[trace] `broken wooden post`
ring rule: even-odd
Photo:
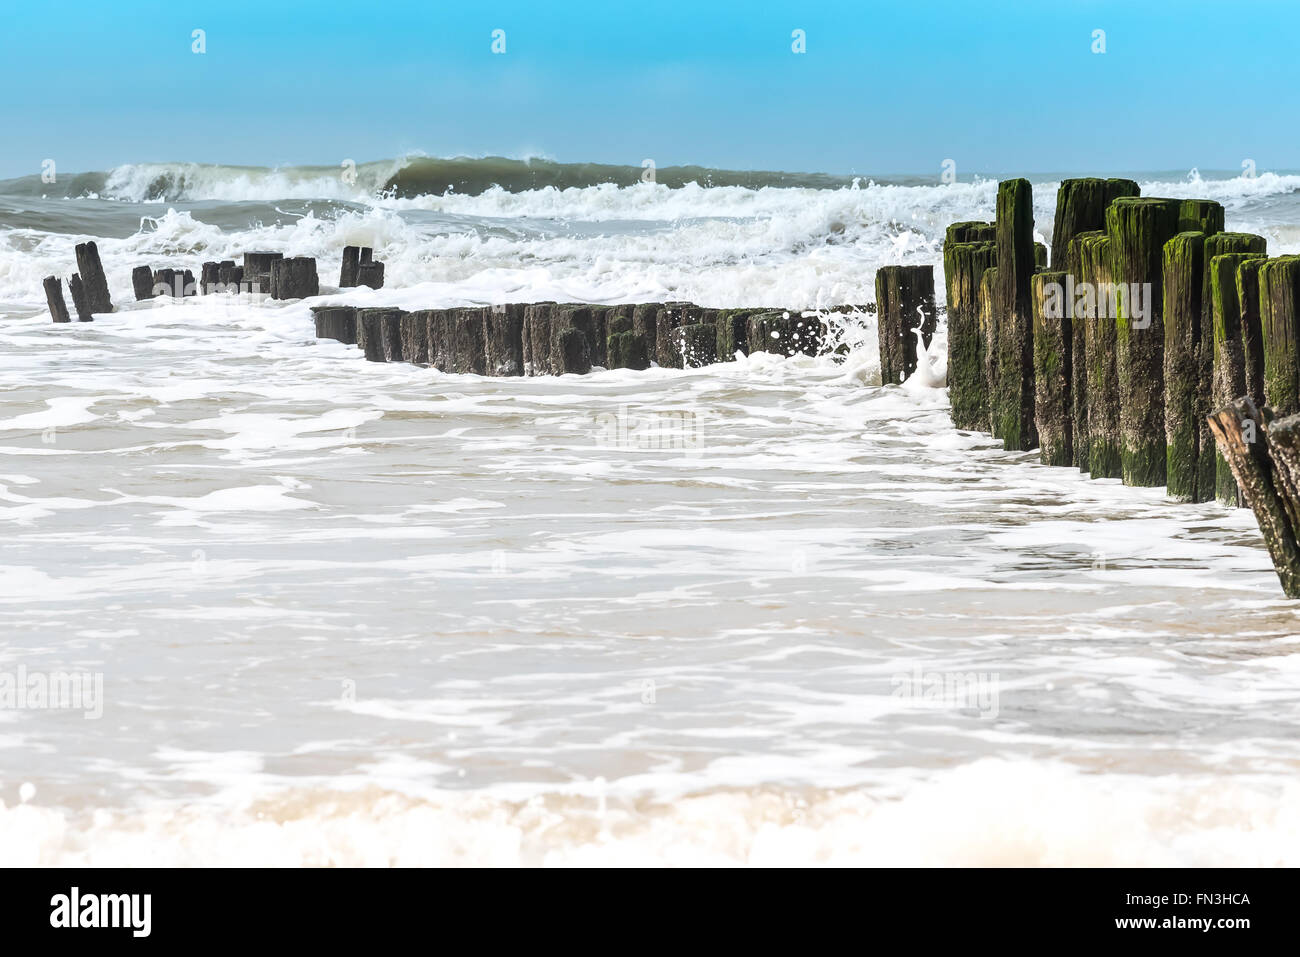
[[[556,304],[552,302],[532,303],[525,307],[522,340],[525,376],[541,376],[550,374],[550,345],[551,313]]]
[[[315,259],[311,257],[282,258],[271,262],[270,287],[271,297],[278,300],[310,298],[319,294],[319,284]]]
[[[199,283],[199,290],[201,295],[209,295],[216,293],[219,279],[220,262],[210,261],[202,264]]]
[[[90,313],[111,313],[114,308],[111,301],[106,277],[95,241],[89,241],[76,245],[75,250],[78,271],[85,294],[86,305]]]
[[[70,322],[70,317],[63,294],[61,280],[56,276],[48,276],[43,281],[43,287],[47,299],[47,303],[53,322],[58,323],[65,323]]]
[[[643,370],[649,368],[649,355],[644,336],[634,331],[633,309],[625,313],[612,316],[608,323],[607,360],[609,369],[622,369]]]
[[[1122,479],[1127,486],[1162,487],[1166,481],[1166,439],[1164,413],[1164,388],[1163,247],[1178,231],[1180,201],[1170,199],[1119,197],[1107,209],[1107,225],[1112,261],[1113,280],[1118,286],[1118,315],[1115,322],[1117,369],[1119,387]]]
[[[1205,234],[1199,231],[1185,231],[1177,234],[1165,244],[1163,256],[1164,354],[1163,368],[1166,447],[1166,486],[1168,495],[1177,501],[1190,502],[1209,501],[1213,496],[1214,474],[1212,448],[1201,445],[1201,425],[1210,413],[1210,377],[1202,374],[1202,358],[1212,350],[1212,342],[1201,330]]]
[[[925,348],[929,347],[937,321],[935,301],[933,266],[914,266],[892,265],[878,268],[875,279],[878,332],[882,384],[898,384],[907,379],[916,369],[918,336]],[[756,351],[760,346],[751,333],[750,346]]]
[[[552,375],[573,374],[585,374],[592,370],[592,344],[595,334],[592,307],[576,304],[564,304],[556,307],[551,314],[550,366]]]
[[[1033,239],[1032,187],[1026,178],[999,182],[996,215],[998,288],[990,346],[998,351],[998,380],[990,401],[990,416],[1008,450],[1028,451],[1038,446],[1034,417],[1035,388],[1033,363],[1031,278],[1035,270],[1035,243]]]
[[[749,309],[724,309],[718,311],[715,317],[715,326],[717,333],[715,351],[720,361],[733,361],[738,353],[743,355],[748,354],[748,320],[755,310]]]
[[[378,261],[360,262],[357,267],[356,286],[364,286],[374,289],[382,288],[384,284],[384,263]]]
[[[343,250],[339,284],[340,288],[348,288],[357,286],[357,272],[360,259],[360,247],[354,246],[345,246]]]
[[[1034,408],[1042,464],[1056,466],[1072,466],[1074,461],[1073,453],[1072,355],[1073,340],[1070,317],[1065,307],[1066,271],[1044,271],[1034,275],[1031,282],[1032,338],[1034,354],[1035,399]]]
[[[655,317],[655,352],[654,359],[659,366],[665,368],[682,368],[682,360],[679,337],[673,331],[683,323],[685,311],[692,304],[684,302],[673,301],[662,304]]]
[[[979,321],[979,288],[984,272],[996,264],[996,244],[992,242],[964,242],[944,245],[945,284],[947,293],[948,354],[947,375],[953,424],[958,429],[987,432],[990,428],[985,351],[987,347]]]
[[[687,369],[703,367],[717,362],[717,329],[714,324],[701,322],[679,327],[675,331],[679,339],[678,350],[682,357],[682,367]]]
[[[1269,408],[1280,418],[1300,412],[1300,317],[1296,311],[1300,301],[1300,256],[1284,256],[1265,261],[1259,268],[1259,293],[1264,369],[1264,397]]]
[[[356,319],[358,334],[358,344],[362,346],[367,360],[379,362],[390,362],[403,360],[400,323],[402,310],[394,308],[358,308]]]
[[[132,272],[132,282],[135,301],[144,301],[154,298],[154,270],[149,265],[143,265],[134,268]]]
[[[982,221],[961,221],[949,225],[945,230],[944,246],[966,243],[996,242],[996,229],[993,223]]]
[[[1300,446],[1300,419],[1293,417],[1268,424],[1249,398],[1243,396],[1211,415],[1210,426],[1218,445],[1246,502],[1253,510],[1284,592],[1288,598],[1300,598],[1300,549],[1297,545],[1296,516],[1300,501],[1296,496],[1296,474],[1294,466]]]
[[[243,266],[237,266],[233,261],[227,260],[219,263],[218,276],[218,281],[224,290],[229,293],[235,293],[239,292],[243,276]]]
[[[1082,233],[1105,230],[1105,209],[1118,196],[1139,196],[1140,190],[1136,181],[1124,179],[1107,179],[1088,177],[1062,180],[1058,188],[1052,239],[1050,266],[1054,270],[1068,269],[1069,246]]]
[[[79,274],[74,273],[69,279],[69,288],[74,304],[74,309],[77,314],[79,322],[89,322],[94,320],[87,293]]]
[[[523,303],[493,305],[483,311],[483,336],[485,348],[485,374],[499,377],[524,375],[522,332],[525,307]]]
[[[1243,262],[1254,259],[1263,260],[1263,255],[1249,252],[1232,252],[1213,256],[1207,263],[1206,271],[1209,281],[1210,328],[1213,338],[1211,408],[1222,408],[1238,398],[1248,395],[1241,306],[1238,295],[1237,272]],[[1226,460],[1215,447],[1215,495],[1222,505],[1241,507],[1241,497]]]

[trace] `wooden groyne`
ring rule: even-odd
[[[1300,598],[1300,256],[1268,257],[1265,237],[1225,231],[1224,209],[1212,200],[1140,197],[1132,180],[1066,179],[1058,190],[1050,269],[1033,242],[1031,186],[1025,179],[1000,182],[994,223],[955,222],[947,231],[943,253],[948,302],[949,385],[955,426],[989,433],[1014,450],[1037,448],[1042,462],[1145,487],[1164,485],[1173,500],[1252,507],[1287,596]]]

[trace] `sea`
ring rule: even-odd
[[[943,321],[913,380],[881,387],[874,315],[865,309],[834,313],[824,356],[753,355],[699,369],[599,370],[581,377],[487,378],[365,360],[357,348],[315,338],[309,307],[330,302],[417,309],[547,300],[594,303],[670,301],[812,310],[874,301],[874,272],[885,263],[936,264],[942,305],[941,239],[949,222],[993,218],[998,175],[873,177],[567,164],[539,159],[405,157],[350,167],[256,168],[166,162],[0,182],[0,865],[1300,865],[1300,605],[1284,599],[1250,510],[1191,503],[1055,467],[950,422]],[[1265,234],[1271,254],[1300,253],[1300,173],[1178,170],[1129,172],[1147,195],[1218,199],[1231,230]],[[318,258],[321,296],[287,303],[242,294],[132,302],[133,266],[197,268],[253,249]],[[75,272],[74,244],[96,240],[117,310],[90,323],[51,324],[41,279]],[[368,245],[387,266],[382,290],[336,288],[343,246]],[[1037,238],[1049,243],[1059,173],[1032,175]]]

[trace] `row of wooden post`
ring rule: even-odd
[[[653,362],[668,368],[695,368],[757,352],[816,355],[823,349],[826,326],[820,313],[770,309],[714,309],[683,302],[602,305],[543,302],[411,311],[392,308],[360,308],[345,305],[312,307],[317,336],[357,345],[371,361],[401,361],[431,366],[445,372],[499,376],[585,374],[594,367],[645,369]],[[864,307],[844,306],[831,311],[858,311]]]
[[[1288,491],[1268,456],[1282,456],[1267,439],[1281,419],[1300,411],[1300,257],[1268,258],[1264,236],[1226,231],[1224,209],[1217,201],[1142,197],[1132,180],[1087,178],[1063,181],[1058,191],[1050,268],[1035,262],[1031,186],[1023,179],[1000,182],[994,223],[954,223],[947,231],[943,252],[948,305],[949,383],[954,424],[959,428],[989,432],[1011,450],[1039,449],[1044,464],[1075,467],[1097,478],[1117,478],[1131,486],[1162,486],[1177,501],[1250,505],[1269,539],[1268,513],[1296,516],[1291,542],[1300,541],[1300,500],[1289,506]],[[1261,440],[1224,441],[1223,432],[1256,422]],[[1300,570],[1278,570],[1291,597],[1300,597]],[[1287,550],[1269,540],[1274,558]],[[1233,458],[1245,444],[1251,456]],[[1250,472],[1247,489],[1238,473]]]

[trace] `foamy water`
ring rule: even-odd
[[[934,382],[881,389],[871,320],[853,315],[836,327],[848,359],[760,357],[695,371],[599,372],[582,378],[490,379],[365,362],[355,348],[313,339],[309,305],[234,298],[130,305],[132,265],[190,265],[260,247],[322,257],[322,299],[415,307],[539,299],[621,301],[685,298],[716,306],[869,302],[878,264],[934,261],[948,221],[991,217],[996,185],[670,189],[650,185],[320,202],[303,193],[245,195],[221,183],[169,208],[117,199],[4,199],[10,223],[0,234],[0,627],[0,671],[102,673],[102,718],[72,710],[0,709],[0,859],[7,863],[625,863],[1294,864],[1300,859],[1297,614],[1281,593],[1249,511],[1167,503],[1160,491],[1094,481],[952,428],[942,382],[943,330],[933,346]],[[1144,195],[1210,195],[1228,206],[1229,228],[1266,232],[1272,253],[1295,251],[1297,177],[1143,184]],[[50,325],[39,278],[72,271],[72,245],[96,236],[120,311],[90,324]],[[345,242],[375,245],[391,288],[338,293],[327,286]],[[1055,184],[1035,183],[1038,228],[1049,235]]]

